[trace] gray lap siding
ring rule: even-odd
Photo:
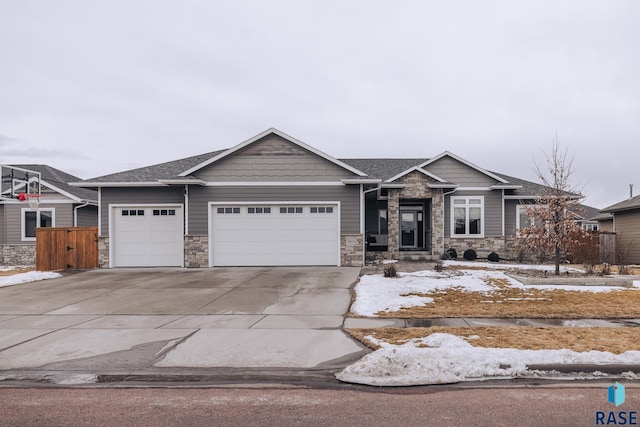
[[[110,206],[114,204],[152,204],[156,203],[161,204],[184,204],[184,187],[180,186],[174,187],[148,187],[126,188],[102,188],[101,193],[101,236],[108,236],[109,232],[109,214]]]
[[[287,202],[340,201],[341,219],[341,234],[360,234],[360,197],[359,186],[301,186],[279,187],[264,186],[266,187],[191,187],[189,191],[188,214],[189,229],[187,234],[194,235],[208,235],[209,202],[272,202],[276,201]]]
[[[445,237],[451,237],[452,217],[451,196],[463,196],[467,197],[480,196],[484,197],[484,237],[493,237],[502,236],[502,218],[503,214],[502,207],[502,191],[457,191],[445,197],[445,226],[444,233]]]

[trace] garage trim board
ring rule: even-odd
[[[340,266],[340,201],[275,201],[243,202],[227,201],[229,202],[209,202],[209,266],[245,266],[280,265],[284,266],[323,265]]]
[[[111,204],[109,211],[109,232],[110,236],[109,255],[109,267],[127,267],[184,266],[184,206],[180,204],[157,204]]]

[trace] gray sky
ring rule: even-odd
[[[448,150],[486,169],[535,181],[534,159],[543,160],[555,137],[574,157],[574,185],[587,195],[586,203],[601,208],[628,198],[630,183],[637,184],[640,132],[640,1],[514,1],[338,1],[54,0],[0,0],[0,163],[47,163],[84,179],[230,147],[273,126],[335,157],[431,157]]]

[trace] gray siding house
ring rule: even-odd
[[[517,229],[526,218],[526,205],[534,202],[546,187],[483,169],[449,152],[430,158],[402,159],[336,159],[276,129],[271,128],[229,149],[77,182],[72,185],[96,190],[99,195],[100,258],[102,267],[151,266],[174,266],[197,267],[262,265],[327,265],[362,266],[366,258],[438,258],[447,249],[474,249],[483,257],[493,250],[505,258],[515,251]]]
[[[1,165],[2,185],[0,196],[0,265],[35,265],[35,231],[37,227],[56,227],[97,226],[98,202],[97,192],[93,190],[69,186],[69,182],[78,182],[80,178],[47,165]],[[41,194],[40,202],[37,209],[32,209],[27,202],[19,200],[19,195],[32,192]]]
[[[599,219],[603,230],[615,232],[617,236],[617,242],[618,248],[626,252],[627,262],[633,264],[640,264],[640,196],[635,196],[601,210],[602,215],[610,214],[609,218],[604,216]]]

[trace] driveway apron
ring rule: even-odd
[[[182,368],[280,368],[337,369],[367,352],[341,330],[350,304],[350,287],[358,278],[359,268],[317,267],[254,267],[243,268],[182,269],[168,268],[96,270],[66,275],[62,278],[9,287],[0,289],[0,371],[17,370],[86,370],[100,371]]]

